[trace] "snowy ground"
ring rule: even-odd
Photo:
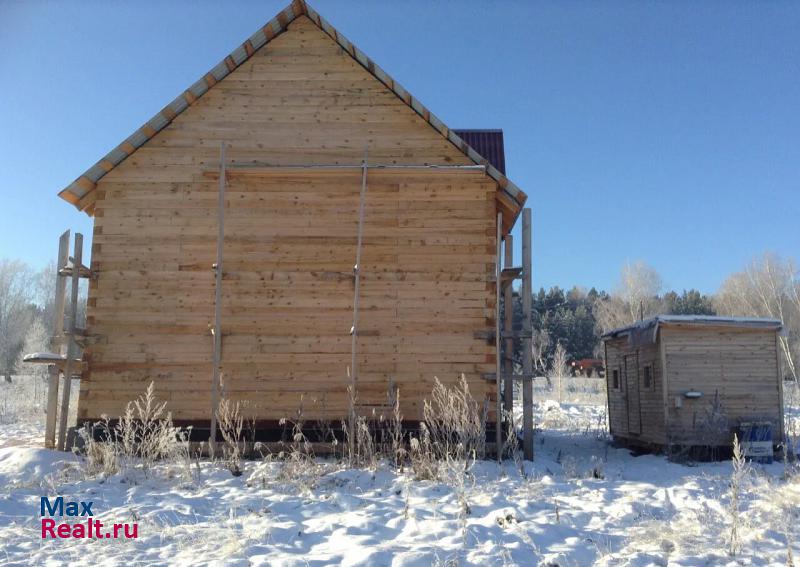
[[[521,473],[515,463],[478,462],[463,490],[470,512],[463,515],[459,487],[439,482],[419,481],[381,465],[376,471],[347,470],[332,462],[321,463],[314,487],[301,477],[290,483],[276,480],[280,464],[248,461],[243,476],[234,477],[218,464],[203,462],[188,481],[177,465],[161,465],[146,478],[139,472],[128,480],[120,474],[104,479],[87,477],[79,457],[40,449],[41,430],[36,426],[0,424],[0,564],[67,565],[555,565],[786,565],[790,545],[800,559],[800,476],[782,463],[751,466],[740,508],[744,547],[740,555],[730,558],[726,549],[732,520],[728,508],[731,462],[690,466],[672,463],[660,456],[632,456],[628,451],[611,447],[605,432],[604,408],[597,405],[539,404],[535,462]],[[42,495],[94,501],[94,513],[103,522],[139,522],[138,540],[42,540],[39,507]],[[800,412],[789,416],[800,424]]]

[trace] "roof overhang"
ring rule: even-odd
[[[783,327],[780,320],[765,318],[677,315],[661,315],[626,326],[618,328],[604,333],[601,338],[607,340],[627,337],[630,344],[636,346],[642,346],[656,343],[659,329],[663,327],[702,328],[731,328],[741,330],[752,330],[781,332]]]
[[[303,0],[294,1],[244,42],[201,78],[63,190],[58,195],[89,215],[93,214],[96,184],[107,174],[163,129],[216,84],[249,59],[255,52],[284,31],[292,21],[301,16],[305,15],[338,44],[354,59],[395,94],[438,132],[476,164],[484,166],[486,174],[496,182],[498,187],[497,198],[499,210],[504,213],[503,232],[507,233],[514,224],[527,199],[526,194],[430,111],[380,67],[340,33]]]

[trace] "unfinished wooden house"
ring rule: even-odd
[[[385,412],[390,388],[399,389],[401,410],[406,421],[417,421],[436,377],[450,385],[465,374],[475,399],[490,402],[492,416],[497,402],[497,351],[499,247],[521,212],[526,195],[504,176],[502,163],[489,161],[473,145],[490,133],[453,131],[305,3],[296,0],[59,195],[94,218],[90,283],[78,412],[79,424],[116,416],[153,381],[158,398],[166,401],[176,423],[208,429],[220,396],[243,401],[260,427],[268,428],[302,409],[304,420],[341,420],[350,410],[349,388],[356,389],[356,412],[371,418]],[[502,158],[502,146],[489,148]]]
[[[612,435],[619,441],[642,446],[729,447],[736,429],[747,423],[769,423],[774,444],[783,440],[782,381],[778,335],[781,329],[781,321],[701,316],[658,316],[630,326],[614,330],[604,335],[609,424]]]

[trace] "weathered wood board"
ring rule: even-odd
[[[734,431],[740,422],[765,421],[773,422],[774,442],[782,441],[783,430],[781,380],[775,330],[715,326],[661,325],[656,343],[632,348],[626,336],[607,339],[605,343],[610,430],[614,436],[645,444],[693,446],[713,446],[730,445]],[[625,380],[625,356],[638,355],[638,377],[639,399],[633,404]],[[631,411],[640,411],[642,428],[640,433],[630,430]],[[700,393],[700,397],[694,398],[684,395],[689,391]],[[650,367],[651,379],[645,380],[645,369]]]

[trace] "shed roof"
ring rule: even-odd
[[[513,225],[527,197],[505,174],[454,131],[449,128],[388,74],[348,40],[303,0],[293,0],[291,4],[244,42],[207,73],[125,140],[60,192],[59,196],[89,214],[93,214],[93,199],[87,197],[95,188],[98,181],[168,125],[195,101],[247,60],[258,50],[284,31],[293,20],[304,15],[342,47],[344,51],[393,92],[407,105],[476,164],[484,166],[487,175],[498,183],[498,202],[514,216],[503,224],[508,230]]]
[[[695,327],[730,327],[780,331],[782,327],[781,321],[776,319],[761,318],[695,315],[660,315],[626,326],[611,330],[602,335],[603,339],[625,336],[640,337],[652,330],[652,341],[654,341],[659,326],[673,326],[677,325]]]

